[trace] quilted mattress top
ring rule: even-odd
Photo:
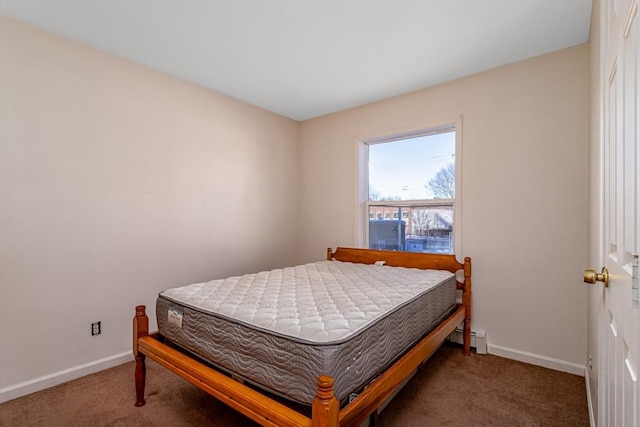
[[[344,341],[367,327],[371,323],[411,301],[420,295],[448,280],[453,274],[447,271],[360,264],[336,261],[324,261],[206,282],[166,290],[160,293],[161,297],[206,313],[223,317],[300,341],[316,344],[331,344]]]

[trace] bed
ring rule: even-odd
[[[133,351],[135,358],[136,406],[144,406],[145,358],[149,357],[262,425],[318,426],[359,425],[389,399],[459,324],[463,323],[463,354],[470,355],[471,287],[471,259],[467,258],[460,264],[453,255],[443,255],[346,248],[328,249],[326,261],[170,289],[159,294],[156,304],[159,332],[149,334],[146,306],[137,306],[133,324]],[[462,291],[461,303],[456,302],[456,291]]]

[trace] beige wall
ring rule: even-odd
[[[402,96],[303,122],[301,128],[301,173],[300,262],[320,258],[326,246],[356,245],[356,199],[357,159],[356,140],[450,123],[463,115],[462,166],[462,256],[472,256],[474,263],[474,328],[487,330],[491,352],[582,374],[585,365],[587,288],[581,283],[581,273],[587,261],[589,217],[588,176],[588,46],[582,45]]]
[[[83,366],[113,358],[116,362],[129,353],[132,309],[135,304],[153,305],[156,292],[175,285],[323,258],[326,246],[356,245],[356,140],[439,125],[463,118],[462,179],[462,255],[474,257],[474,328],[487,330],[491,352],[561,369],[578,371],[585,364],[587,292],[580,275],[588,259],[588,52],[586,44],[424,90],[297,124],[287,119],[3,17],[0,26],[0,228],[0,398],[32,380],[45,385]],[[92,339],[88,332],[91,321],[103,321],[103,335]]]
[[[297,259],[297,212],[298,123],[293,121],[9,19],[0,18],[0,116],[2,121],[0,135],[0,256],[0,390],[10,397],[13,388],[38,379],[45,384],[55,383],[55,376],[71,369],[130,351],[132,310],[137,303],[153,308],[156,292],[172,286],[296,263]],[[101,319],[103,335],[91,338],[90,323]]]

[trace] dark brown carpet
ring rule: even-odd
[[[377,420],[378,426],[589,426],[588,412],[584,378],[490,355],[474,355],[466,359],[457,347],[443,346],[385,409]],[[134,407],[133,362],[123,365],[5,403],[0,406],[0,426],[249,426],[256,425],[249,420],[150,360],[147,365],[147,405],[140,408]]]

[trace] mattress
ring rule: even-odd
[[[287,399],[305,405],[311,405],[315,396],[318,375],[331,375],[334,379],[334,392],[338,400],[346,402],[350,394],[357,393],[452,312],[456,303],[456,279],[451,272],[332,261],[324,261],[189,285],[160,292],[155,304],[159,331],[165,338],[233,375]]]

